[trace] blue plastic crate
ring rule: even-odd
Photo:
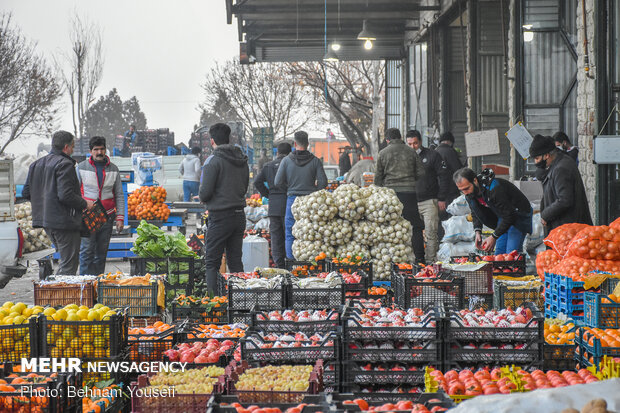
[[[612,302],[608,303],[603,303],[602,300],[608,296],[597,293],[586,292],[585,297],[585,322],[588,327],[611,328],[615,329],[620,328],[620,303],[616,303]]]
[[[546,308],[545,309],[545,317],[548,318],[557,318],[561,312],[576,322],[583,322],[584,320],[584,316],[578,316],[568,313],[565,309],[564,311],[560,310],[557,306],[552,305]]]

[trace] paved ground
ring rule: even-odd
[[[21,278],[14,278],[2,289],[0,289],[0,305],[6,301],[19,302],[23,302],[27,304],[34,304],[34,294],[33,281],[39,280],[39,264],[35,261],[30,263],[27,273]],[[130,270],[129,260],[125,261],[121,259],[109,259],[106,263],[106,272],[112,272],[121,271],[128,274]],[[195,232],[195,221],[193,214],[189,214],[187,222],[187,236]]]

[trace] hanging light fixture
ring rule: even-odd
[[[370,30],[369,30],[367,26],[368,24],[367,20],[363,20],[363,26],[362,31],[358,34],[357,39],[360,40],[368,40],[373,41],[371,40],[376,40],[376,35]]]
[[[331,50],[335,51],[336,52],[340,50],[341,49],[341,45],[338,40],[334,40],[331,44]]]
[[[373,48],[373,44],[371,40],[369,39],[367,39],[364,43],[364,48],[367,50],[371,50]]]
[[[339,60],[338,56],[335,51],[339,49],[339,44],[338,49],[334,49],[332,44],[332,47],[328,47],[327,38],[327,0],[325,0],[324,3],[324,38],[325,54],[322,61],[331,62]]]

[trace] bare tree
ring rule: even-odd
[[[33,134],[40,135],[51,131],[52,124],[57,114],[58,108],[55,103],[61,94],[61,87],[52,69],[42,57],[36,53],[34,44],[26,40],[18,29],[12,26],[10,14],[2,13],[0,17],[0,152],[1,155],[8,145],[19,137]]]
[[[315,105],[312,94],[307,92],[299,82],[289,72],[284,64],[274,63],[263,63],[250,66],[241,64],[234,59],[223,64],[217,64],[207,75],[203,86],[206,96],[205,102],[200,107],[203,113],[216,113],[221,112],[222,102],[226,103],[226,113],[230,113],[245,124],[246,128],[271,127],[276,137],[285,137],[290,135],[295,131],[307,125],[313,116]],[[222,122],[237,119],[221,119]]]
[[[312,89],[316,99],[323,100],[337,121],[342,132],[353,147],[364,149],[367,153],[376,154],[378,145],[376,141],[372,139],[373,110],[378,112],[381,99],[376,98],[384,95],[385,74],[384,66],[365,61],[353,62],[304,62],[287,64],[288,71],[306,86]]]
[[[57,62],[63,74],[63,83],[70,100],[75,137],[81,137],[85,131],[85,118],[88,108],[96,100],[95,92],[101,81],[103,72],[104,61],[101,30],[93,23],[81,17],[75,12],[71,20],[69,36],[72,50],[68,53],[61,53],[61,62]]]

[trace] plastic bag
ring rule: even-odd
[[[471,211],[464,195],[461,195],[453,201],[447,208],[446,211],[450,214],[454,216],[463,216],[467,215],[471,213]]]
[[[469,242],[447,243],[442,243],[437,253],[437,260],[444,262],[449,262],[451,257],[458,256],[464,256],[477,252],[473,241]]]
[[[449,219],[442,222],[445,234],[441,242],[454,243],[465,241],[473,241],[475,237],[473,223],[467,220],[466,216],[454,216]]]
[[[537,273],[540,278],[544,280],[544,273],[557,264],[561,259],[559,255],[555,251],[551,249],[552,250],[547,250],[542,252],[537,255],[536,260],[536,265]]]
[[[565,224],[552,230],[544,240],[544,244],[554,249],[561,258],[565,256],[568,245],[576,234],[589,225],[576,223],[571,223],[569,224]]]
[[[569,244],[566,253],[569,256],[573,256],[588,259],[592,259],[612,261],[620,261],[620,231],[605,225],[599,226],[589,226],[584,228],[575,235]]]
[[[260,229],[264,229],[268,230],[269,228],[269,219],[268,217],[260,219],[254,226],[254,229],[258,230]]]
[[[532,222],[532,233],[526,235],[526,251],[534,250],[538,246],[543,243],[544,237],[544,229],[541,220],[540,212],[533,215]]]

